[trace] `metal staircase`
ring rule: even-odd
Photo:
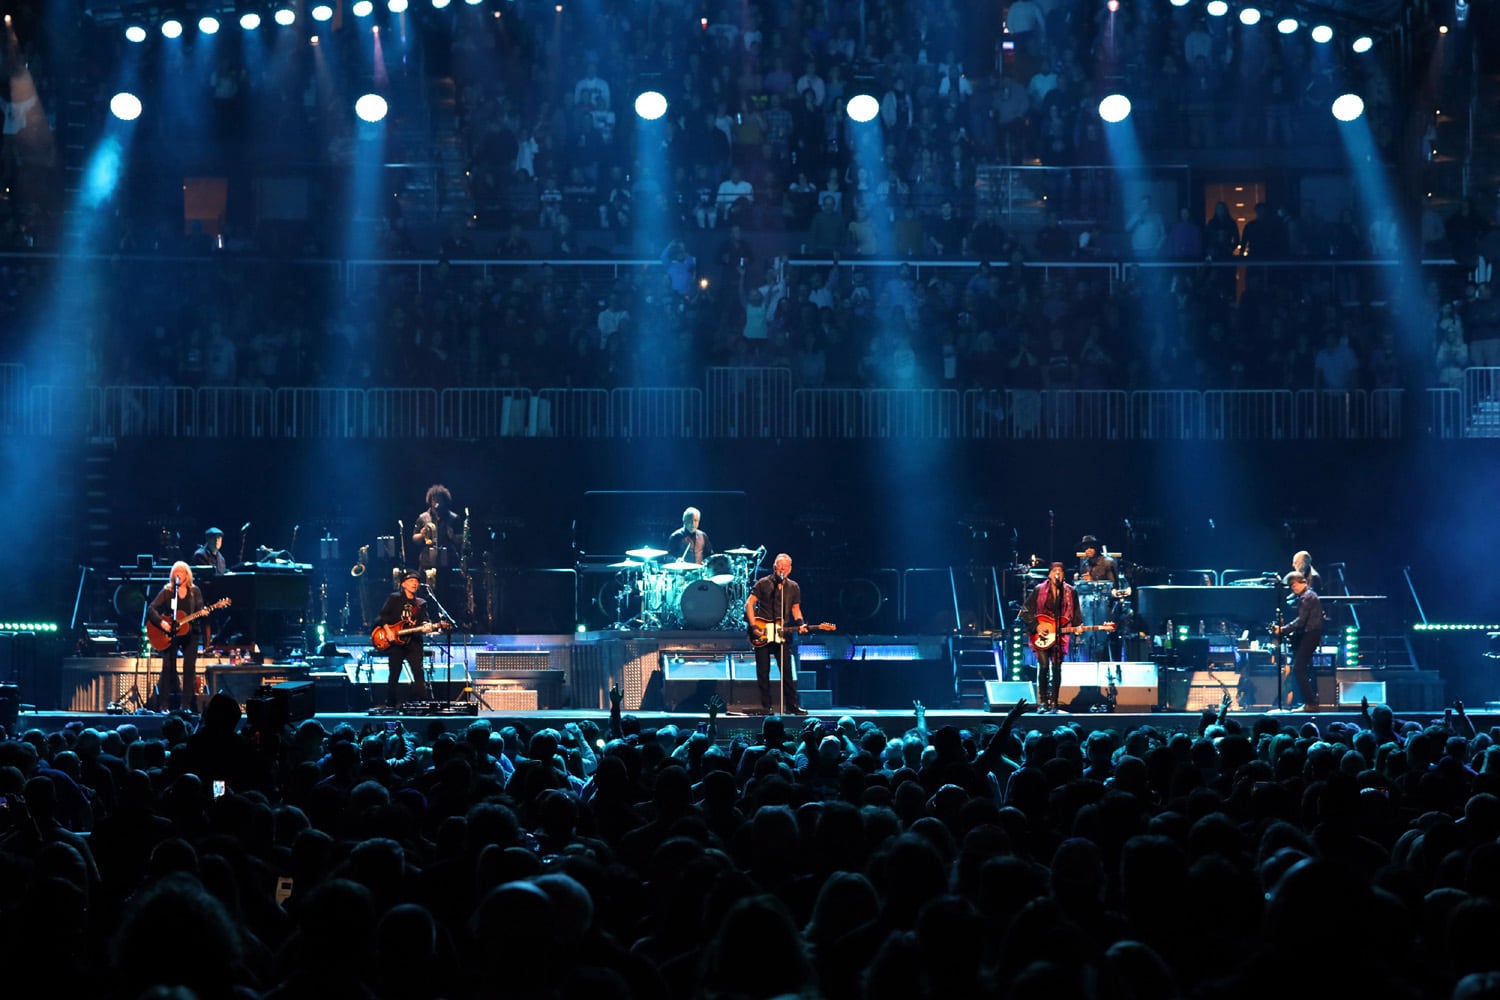
[[[1004,679],[1005,647],[1005,634],[1001,632],[988,632],[973,635],[957,634],[949,636],[949,650],[953,671],[955,703],[958,708],[983,709],[989,707],[985,683]]]

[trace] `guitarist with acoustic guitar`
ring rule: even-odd
[[[1045,713],[1057,711],[1061,676],[1061,665],[1066,657],[1069,632],[1076,629],[1080,614],[1076,589],[1066,581],[1064,563],[1052,562],[1047,577],[1027,597],[1018,615],[1031,632],[1031,642],[1037,661],[1037,695],[1039,712]]]
[[[389,642],[386,651],[389,666],[385,705],[394,708],[398,703],[398,685],[403,664],[408,665],[420,701],[429,700],[423,668],[423,636],[428,622],[426,601],[416,595],[421,585],[417,570],[405,570],[399,588],[388,596],[377,617],[375,634],[386,638]]]
[[[152,707],[157,710],[177,711],[184,707],[183,690],[187,692],[186,706],[192,713],[198,713],[196,662],[200,640],[203,634],[204,600],[201,591],[194,581],[192,568],[183,560],[172,564],[169,582],[152,601],[147,609],[148,635],[152,646],[161,652],[162,666]],[[182,676],[178,671],[179,655],[182,662]]]

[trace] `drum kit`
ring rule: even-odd
[[[711,555],[704,564],[681,560],[663,563],[659,561],[668,551],[650,547],[627,550],[626,559],[609,565],[618,570],[612,590],[617,618],[612,628],[723,630],[745,629],[744,605],[767,549],[763,546],[753,550],[742,546]]]

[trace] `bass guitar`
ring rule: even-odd
[[[1116,623],[1108,622],[1097,625],[1085,625],[1058,627],[1055,620],[1049,615],[1038,615],[1035,634],[1032,638],[1033,649],[1045,650],[1053,646],[1060,634],[1077,634],[1088,631],[1099,631],[1112,632],[1116,630]]]
[[[192,621],[205,616],[214,611],[230,605],[232,600],[226,597],[195,612],[188,614],[179,611],[175,618],[164,617],[146,632],[151,648],[158,652],[166,650],[176,638],[187,635]]]
[[[393,645],[404,645],[410,636],[417,634],[426,634],[441,630],[452,629],[452,624],[445,621],[435,621],[405,628],[401,628],[399,623],[386,625],[377,625],[371,633],[371,642],[375,649],[382,651]]]
[[[836,631],[837,625],[825,622],[814,625],[805,624],[801,626],[785,626],[779,622],[760,619],[753,619],[747,628],[747,636],[752,645],[758,647],[773,643],[786,642],[788,635],[814,631],[831,632]]]

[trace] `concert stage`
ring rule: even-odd
[[[753,654],[742,632],[662,629],[543,635],[462,635],[426,646],[426,672],[433,700],[414,704],[415,689],[403,682],[395,711],[376,711],[385,700],[386,660],[362,635],[333,636],[323,655],[263,663],[211,651],[200,657],[201,705],[209,692],[227,692],[243,706],[268,688],[292,700],[292,718],[317,717],[325,726],[402,721],[408,730],[457,729],[482,716],[501,726],[512,719],[532,727],[588,718],[606,723],[611,686],[623,691],[623,709],[648,727],[701,723],[708,698],[718,695],[731,710],[721,723],[721,733],[759,729]],[[929,726],[996,724],[1019,696],[1035,701],[1029,665],[1013,672],[1007,659],[1011,636],[887,635],[831,633],[809,636],[800,644],[799,689],[803,707],[824,720],[845,716],[872,721],[894,736],[913,725],[913,702],[926,706]],[[1062,700],[1069,714],[1025,716],[1028,727],[1066,720],[1089,730],[1150,724],[1166,729],[1196,729],[1203,708],[1216,708],[1227,693],[1233,716],[1248,719],[1276,705],[1276,674],[1257,659],[1238,664],[1232,660],[1203,669],[1173,669],[1153,662],[1064,664]],[[118,657],[68,657],[59,663],[55,693],[44,679],[21,693],[20,725],[54,729],[76,719],[98,727],[133,721],[146,733],[158,731],[163,715],[143,711],[161,664],[157,659]],[[1360,696],[1388,704],[1403,718],[1437,718],[1446,704],[1443,683],[1435,671],[1329,668],[1319,674],[1323,711],[1316,720],[1356,722]],[[979,646],[978,688],[959,683]],[[1311,716],[1284,712],[1286,724],[1299,725]]]

